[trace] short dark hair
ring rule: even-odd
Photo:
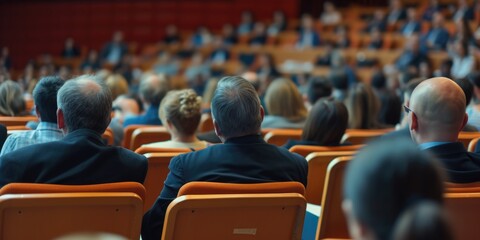
[[[33,98],[35,103],[36,109],[40,116],[42,122],[57,123],[57,118],[56,114],[57,108],[57,94],[58,90],[62,87],[65,82],[63,79],[58,76],[47,76],[40,79],[40,81],[36,85],[33,91]]]
[[[480,72],[478,71],[474,71],[467,75],[467,78],[474,86],[479,87],[480,87]]]
[[[425,151],[421,151],[412,141],[402,138],[394,138],[388,140],[377,141],[368,145],[350,162],[345,176],[344,187],[344,197],[352,202],[352,214],[360,222],[372,230],[378,239],[390,239],[394,231],[395,224],[402,215],[415,206],[424,202],[432,202],[440,205],[443,200],[443,184],[444,180],[442,172],[435,159]]]
[[[371,84],[373,88],[378,89],[382,89],[386,87],[386,80],[385,75],[380,71],[378,71],[374,73],[371,80]]]
[[[142,79],[140,83],[139,90],[140,94],[146,102],[154,106],[159,106],[162,100],[165,96],[169,89],[168,82],[165,76],[161,75],[157,75],[151,74]]]
[[[468,79],[464,78],[461,78],[453,80],[460,86],[464,93],[466,98],[466,105],[467,107],[470,103],[472,98],[473,92],[473,85]]]
[[[68,132],[72,132],[79,129],[89,129],[101,134],[105,131],[109,124],[111,119],[112,103],[112,96],[110,90],[103,81],[98,79],[94,76],[84,75],[79,77],[69,80],[62,86],[58,92],[57,99],[57,106],[63,111],[64,119]]]
[[[348,78],[346,74],[344,72],[340,71],[333,71],[329,76],[329,78],[332,84],[333,88],[341,90],[347,90],[348,88]]]
[[[307,92],[308,101],[312,104],[314,104],[317,100],[321,98],[330,96],[332,93],[332,85],[330,81],[323,77],[319,77],[317,76],[311,78],[308,83],[308,87]]]
[[[307,118],[303,129],[302,140],[315,142],[319,145],[324,146],[332,146],[339,145],[348,125],[348,112],[345,105],[341,102],[329,98],[318,100],[313,106]]]

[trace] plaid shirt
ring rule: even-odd
[[[14,133],[9,136],[5,142],[0,154],[2,156],[12,151],[14,151],[20,148],[35,144],[43,143],[48,142],[60,140],[64,137],[62,130],[58,129],[57,124],[53,123],[45,122],[40,122],[36,130],[26,131],[22,132]]]

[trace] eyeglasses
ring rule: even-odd
[[[405,105],[403,106],[404,108],[404,110],[406,114],[410,114],[408,113],[412,112],[414,113],[410,108]]]

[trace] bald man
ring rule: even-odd
[[[466,98],[462,89],[453,81],[447,78],[439,77],[425,80],[416,87],[411,96],[409,106],[405,106],[409,125],[409,129],[413,140],[418,143],[421,148],[430,152],[438,158],[442,163],[447,173],[450,182],[463,183],[480,181],[480,154],[468,153],[462,143],[457,142],[459,133],[467,123],[468,117],[465,112],[466,104]]]

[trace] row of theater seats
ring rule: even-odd
[[[288,183],[275,183],[281,186],[274,195],[267,195],[259,193],[271,193],[273,187],[267,184],[261,185],[226,184],[217,186],[207,186],[213,183],[198,183],[201,190],[180,191],[179,197],[171,206],[166,219],[164,239],[192,239],[192,235],[198,238],[204,234],[210,239],[227,239],[232,237],[232,232],[249,236],[258,232],[258,239],[293,239],[300,239],[306,203],[320,205],[317,233],[317,239],[334,238],[349,238],[346,224],[341,208],[343,177],[346,165],[351,158],[368,140],[383,134],[390,130],[357,130],[349,129],[346,134],[358,138],[347,138],[354,145],[334,147],[304,146],[295,146],[289,150],[306,157],[309,167],[307,188],[300,191],[290,189]],[[0,190],[0,227],[6,229],[0,239],[10,239],[7,234],[15,234],[20,229],[35,226],[30,233],[35,235],[35,230],[46,228],[52,231],[48,234],[62,234],[75,231],[75,227],[87,223],[89,229],[115,233],[136,240],[138,236],[142,214],[150,208],[158,196],[169,171],[168,167],[170,159],[190,149],[167,149],[137,148],[137,152],[145,155],[148,160],[148,171],[144,184],[120,183],[98,185],[76,186],[33,184],[11,184]],[[471,239],[479,234],[474,219],[476,210],[480,208],[480,184],[452,184],[448,183],[447,188],[446,201],[458,239]],[[298,139],[302,132],[298,130],[270,129],[264,131],[265,139],[272,143],[280,145],[287,139]],[[144,128],[151,135],[159,134],[161,127],[143,126],[133,130],[140,136]],[[466,144],[473,139],[480,137],[480,133],[461,133],[462,142]],[[253,227],[246,229],[235,229],[231,224],[246,220]],[[65,223],[63,214],[77,217],[73,220]],[[221,194],[244,193],[248,195],[209,195],[217,193]],[[46,222],[47,226],[33,225],[37,221]],[[99,221],[85,221],[93,216]],[[262,214],[268,216],[268,220],[261,218]],[[25,239],[29,239],[33,235],[25,235]],[[279,233],[278,228],[288,231]],[[46,215],[54,219],[45,220]],[[252,207],[256,210],[247,213]],[[37,235],[34,239],[43,239]],[[207,194],[198,197],[199,193]],[[1,214],[4,210],[9,214]],[[252,219],[260,220],[252,223]],[[113,217],[115,220],[105,220]],[[39,209],[33,210],[36,205]],[[208,227],[214,226],[215,230]]]

